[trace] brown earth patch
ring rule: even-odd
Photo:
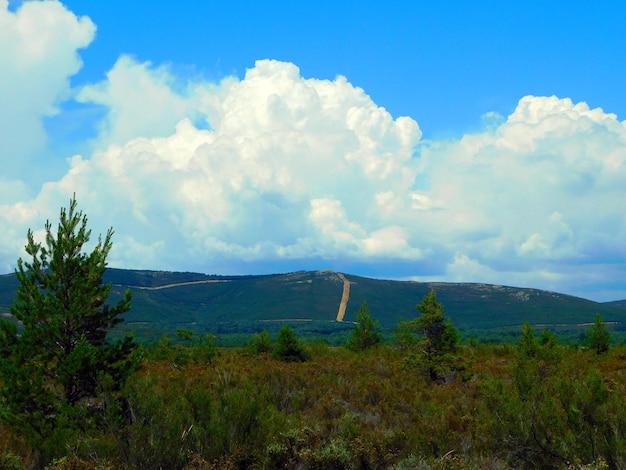
[[[350,283],[343,274],[337,273],[338,277],[343,281],[343,289],[342,296],[337,316],[336,321],[338,322],[342,322],[344,317],[350,293]]]

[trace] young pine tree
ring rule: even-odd
[[[379,322],[372,319],[371,315],[366,302],[364,300],[357,314],[357,323],[350,336],[346,344],[346,347],[354,351],[361,351],[377,345],[381,342],[381,336]]]
[[[461,368],[459,358],[455,355],[459,341],[459,333],[449,319],[445,320],[443,305],[437,301],[435,291],[431,290],[416,307],[421,316],[407,322],[403,322],[399,327],[405,331],[410,331],[421,336],[413,348],[414,352],[409,358],[409,363],[429,377],[431,381],[446,381],[450,375],[455,375],[457,370]]]
[[[589,345],[599,355],[605,353],[609,350],[611,339],[611,335],[606,326],[600,314],[597,314],[593,325],[586,331],[586,338]]]
[[[76,198],[72,198],[68,209],[61,209],[58,227],[55,234],[49,221],[45,226],[45,239],[43,243],[36,242],[32,231],[28,230],[26,252],[30,258],[27,262],[19,258],[16,273],[19,284],[16,298],[10,312],[21,322],[23,328],[19,335],[15,325],[5,320],[0,321],[0,397],[5,413],[4,420],[19,430],[34,447],[42,445],[42,440],[54,430],[62,415],[65,423],[72,416],[84,423],[87,409],[84,399],[96,397],[103,379],[110,387],[119,389],[132,368],[129,356],[135,344],[130,336],[116,342],[107,341],[107,332],[122,320],[119,316],[130,309],[131,295],[129,290],[114,308],[105,304],[112,285],[103,284],[107,256],[111,248],[112,228],[98,242],[90,253],[83,252],[92,232],[87,227],[87,217],[77,210]]]
[[[264,353],[268,353],[272,352],[274,346],[269,331],[264,330],[259,333],[255,333],[250,341],[246,345],[246,351],[250,354],[255,355],[259,355]]]
[[[287,325],[284,325],[279,332],[278,338],[275,345],[274,344],[273,354],[275,358],[288,362],[304,362],[309,358],[293,329]]]

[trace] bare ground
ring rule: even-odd
[[[350,283],[343,274],[337,273],[338,277],[343,281],[343,291],[341,301],[338,312],[336,320],[338,322],[342,322],[344,317],[350,293]]]

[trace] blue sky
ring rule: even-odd
[[[76,14],[89,16],[98,26],[97,38],[82,54],[85,65],[75,78],[75,82],[99,80],[122,53],[132,54],[139,60],[173,64],[181,75],[199,73],[211,80],[234,74],[241,77],[255,60],[267,58],[295,63],[305,77],[333,79],[338,74],[346,76],[354,85],[364,88],[377,104],[384,107],[394,116],[409,115],[418,121],[427,138],[455,135],[480,127],[482,114],[493,110],[508,115],[523,95],[558,95],[586,102],[592,107],[603,107],[623,117],[626,112],[626,100],[622,91],[626,60],[626,9],[621,2],[608,1],[599,6],[591,2],[470,2],[466,1],[434,2],[364,2],[360,1],[270,2],[237,1],[227,2],[106,2],[75,0],[64,3]]]
[[[626,9],[620,2],[392,2],[151,2],[83,1],[0,2],[0,137],[5,144],[0,150],[0,272],[11,272],[22,251],[27,228],[39,229],[75,193],[97,232],[116,229],[110,265],[118,267],[199,271],[210,273],[254,273],[326,268],[375,277],[462,282],[485,282],[543,288],[599,300],[626,299],[626,184],[626,95],[622,92],[626,65]]]

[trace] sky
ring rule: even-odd
[[[454,282],[479,282],[544,289],[600,301],[626,299],[626,28],[626,5],[621,2],[547,2],[283,1],[175,2],[69,0],[0,2],[0,273],[12,273],[23,251],[29,227],[41,241],[46,220],[55,221],[74,193],[96,236],[115,228],[109,267],[198,272],[213,274],[255,274],[324,269],[377,278]]]

